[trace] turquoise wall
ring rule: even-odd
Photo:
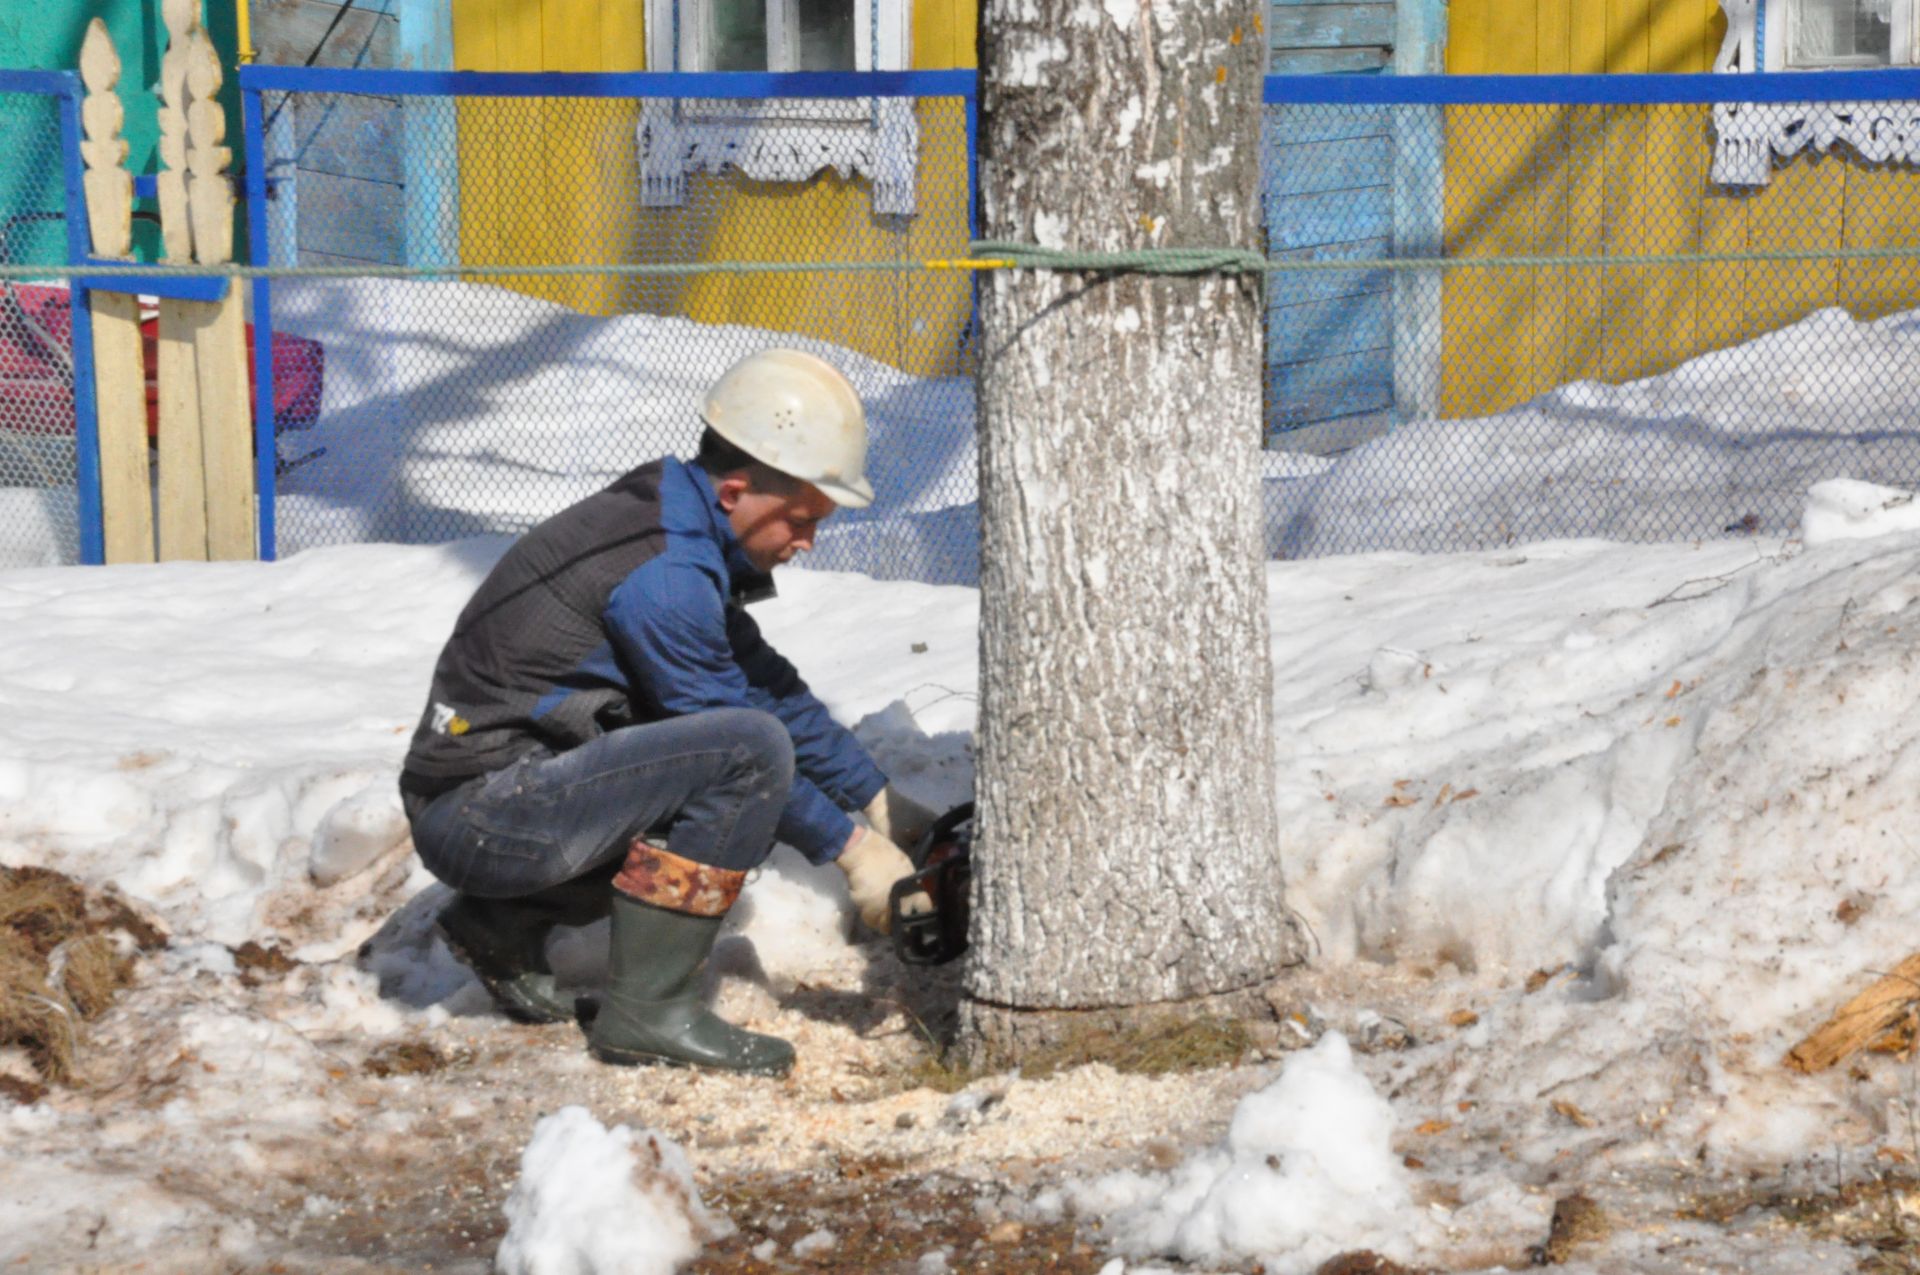
[[[104,18],[122,61],[121,95],[127,114],[124,134],[130,145],[128,164],[134,174],[152,173],[156,167],[158,100],[151,91],[159,79],[160,48],[164,37],[159,0],[7,0],[0,4],[0,69],[76,69],[79,48],[92,17]],[[0,132],[6,150],[0,153],[0,219],[31,211],[63,211],[63,187],[57,161],[50,166],[37,138],[42,117],[20,99],[0,100]],[[232,76],[237,38],[237,16],[231,0],[203,2],[203,20],[229,73],[222,92],[236,171],[243,166],[237,86]],[[21,260],[64,260],[64,231],[56,225],[23,226],[16,223],[10,248]],[[137,249],[143,258],[155,252],[158,235],[153,225],[136,222]],[[44,146],[58,148],[56,131]]]

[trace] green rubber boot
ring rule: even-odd
[[[436,927],[449,948],[480,980],[501,1012],[517,1022],[543,1024],[572,1021],[575,1016],[573,996],[560,993],[545,953],[547,939],[558,925],[584,925],[607,915],[613,892],[607,874],[596,873],[531,896],[511,899],[485,899],[463,894],[439,913]]]
[[[722,925],[723,917],[695,916],[643,903],[615,892],[613,899],[608,986],[589,1034],[589,1049],[601,1061],[621,1065],[659,1065],[697,1067],[764,1075],[782,1075],[792,1067],[796,1053],[787,1041],[731,1026],[706,1009],[701,1000],[698,977]]]

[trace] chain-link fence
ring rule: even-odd
[[[74,329],[71,295],[66,281],[52,268],[45,278],[0,280],[0,567],[75,562],[79,555],[79,516],[76,504],[76,437]],[[71,261],[67,219],[67,162],[78,163],[71,134],[75,88],[69,75],[0,71],[0,133],[7,161],[0,168],[0,263],[59,267]]]
[[[1448,550],[1558,537],[1664,540],[1794,531],[1810,483],[1841,476],[1912,488],[1920,481],[1920,73],[1802,75],[1271,80],[1263,159],[1269,251],[1284,268],[1269,275],[1268,548],[1289,558],[1375,549]]]
[[[1650,540],[1792,531],[1810,484],[1836,476],[1920,487],[1920,71],[1813,75],[1475,78],[1274,77],[1262,139],[1268,287],[1265,489],[1269,551],[1289,558],[1378,549],[1449,550],[1568,535]],[[775,341],[817,350],[845,366],[872,409],[876,506],[836,516],[811,564],[947,583],[977,578],[971,275],[935,265],[966,257],[971,233],[973,78],[962,71],[846,76],[472,76],[248,68],[251,232],[272,265],[353,275],[260,281],[254,322],[270,324],[278,453],[263,538],[280,552],[361,539],[429,543],[482,532],[514,533],[653,456],[692,449],[700,391],[731,360]],[[0,419],[30,443],[3,490],[58,494],[72,511],[72,393],[60,414]],[[60,257],[48,223],[27,219],[16,250]]]
[[[424,92],[432,77],[273,71],[258,82],[312,83],[325,91],[265,90],[260,101],[271,264],[290,266],[571,266],[626,262],[632,271],[540,274],[531,269],[442,281],[414,278],[275,280],[270,286],[273,329],[320,343],[325,355],[324,410],[314,428],[282,436],[276,508],[278,551],[355,540],[431,542],[484,532],[517,532],[657,455],[692,453],[701,391],[732,361],[773,342],[827,354],[847,372],[869,406],[876,505],[835,516],[810,564],[898,578],[956,580],[974,576],[970,275],[917,268],[927,259],[965,258],[970,233],[969,97],[971,76],[897,76],[895,97],[853,96],[835,76],[796,96],[728,98],[747,77],[444,77],[459,93]],[[789,273],[646,273],[652,264],[815,261],[846,266]]]

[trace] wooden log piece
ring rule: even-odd
[[[1788,1068],[1808,1075],[1830,1068],[1881,1037],[1913,1012],[1920,1001],[1920,953],[1915,953],[1843,1005],[1826,1022],[1789,1050],[1783,1061]]]

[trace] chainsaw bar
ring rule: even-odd
[[[952,961],[967,950],[970,912],[971,852],[974,806],[968,801],[941,816],[909,854],[918,871],[894,883],[890,897],[891,931],[895,952],[903,963],[913,965],[938,965]],[[910,914],[902,911],[906,898],[924,892],[933,902],[932,911]]]

